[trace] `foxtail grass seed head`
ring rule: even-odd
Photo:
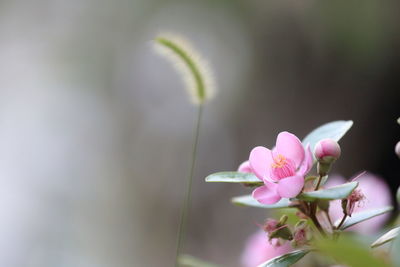
[[[164,33],[157,36],[154,40],[154,46],[156,51],[161,55],[166,57],[173,64],[177,71],[181,74],[192,103],[200,105],[213,97],[215,90],[215,84],[214,77],[207,62],[193,47],[185,38],[175,34]]]

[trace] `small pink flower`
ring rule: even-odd
[[[291,251],[292,250],[289,241],[279,246],[273,242],[271,243],[269,242],[267,234],[261,230],[259,230],[248,238],[243,252],[241,257],[242,267],[255,267],[264,262],[275,257],[282,255]],[[279,241],[274,239],[273,241]]]
[[[253,192],[253,197],[259,202],[265,204],[272,204],[277,202],[282,198],[289,198],[297,196],[302,190],[304,183],[304,176],[308,173],[312,166],[313,159],[309,145],[305,150],[299,139],[293,134],[286,132],[282,132],[277,136],[276,147],[271,150],[261,146],[256,147],[251,151],[249,159],[250,165],[252,170],[257,177],[264,182],[264,186],[256,188]]]
[[[392,204],[390,189],[383,179],[370,173],[365,173],[356,179],[359,183],[356,194],[348,198],[351,200],[357,200],[351,208],[351,212],[356,213],[361,211],[383,207]],[[378,231],[380,228],[390,216],[390,214],[384,214],[360,223],[349,228],[349,230],[354,230],[358,232],[366,234]],[[342,218],[344,214],[342,209],[341,200],[336,200],[330,202],[329,214],[334,222],[335,221]],[[341,184],[347,181],[341,176],[331,176],[327,182],[326,187],[329,187]]]
[[[314,153],[316,158],[319,160],[329,157],[331,160],[335,160],[339,158],[341,153],[341,150],[339,144],[335,141],[331,139],[327,138],[329,139],[324,139],[318,142],[315,147]]]

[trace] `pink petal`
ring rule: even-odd
[[[266,185],[258,187],[253,191],[252,196],[259,202],[263,204],[273,204],[279,201],[281,198],[278,194],[276,190],[277,188],[277,184],[266,182]]]
[[[279,195],[282,197],[287,198],[291,198],[297,196],[301,191],[304,185],[304,177],[299,175],[295,175],[287,178],[282,179],[279,181],[277,190]]]
[[[261,180],[268,179],[269,174],[272,161],[273,161],[271,153],[271,151],[265,147],[259,146],[252,149],[249,159],[250,165],[256,176]]]
[[[304,148],[302,144],[298,138],[294,135],[288,132],[280,132],[277,138],[276,145],[276,151],[286,157],[290,159],[295,163],[296,169],[298,168],[303,161],[305,154]]]
[[[240,165],[238,169],[238,172],[248,173],[252,173],[253,172],[250,165],[249,161],[246,161],[241,164]]]
[[[275,246],[269,241],[266,233],[262,230],[258,230],[258,231],[250,236],[247,240],[243,251],[241,257],[242,267],[254,267],[259,265],[268,260],[273,258],[284,254],[289,252],[293,250],[290,244],[290,242],[286,242],[279,246]],[[277,239],[273,239],[273,241]]]
[[[312,167],[313,163],[313,156],[311,151],[310,146],[308,143],[305,150],[305,156],[303,161],[298,171],[298,174],[302,176],[304,176],[309,172]]]

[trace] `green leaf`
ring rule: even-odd
[[[394,266],[400,266],[400,235],[398,235],[393,242],[393,246],[391,252],[392,259],[394,263]]]
[[[372,249],[373,248],[378,247],[382,245],[395,239],[400,233],[400,227],[395,227],[397,228],[392,229],[380,237],[375,241],[371,244]]]
[[[391,211],[393,210],[393,206],[387,206],[385,207],[368,210],[352,214],[352,216],[346,219],[346,220],[343,224],[340,229],[342,229],[343,230],[356,224],[369,219]],[[335,222],[335,226],[339,225],[341,219],[340,219]]]
[[[179,266],[186,267],[218,267],[218,265],[213,264],[199,259],[194,257],[190,255],[180,255],[178,259]]]
[[[353,125],[353,121],[349,120],[350,121],[338,120],[340,121],[335,121],[324,124],[321,126],[315,129],[311,132],[304,138],[302,142],[304,146],[308,144],[310,144],[311,151],[314,151],[315,146],[319,141],[323,139],[328,138],[332,139],[338,142],[346,133],[352,126]]]
[[[316,190],[318,191],[305,192],[296,197],[298,198],[296,199],[311,201],[313,201],[317,199],[332,200],[337,199],[341,199],[345,198],[358,186],[358,182],[354,181],[355,182],[351,182],[336,186],[331,187],[326,189]]]
[[[205,178],[206,183],[207,182],[217,182],[238,183],[242,183],[254,185],[261,185],[264,183],[258,179],[255,175],[251,173],[231,172],[219,172],[210,175]]]
[[[268,205],[259,203],[259,202],[252,197],[252,195],[243,195],[245,196],[240,196],[232,198],[231,200],[235,205],[242,206],[246,206],[253,207],[270,209],[285,208],[294,207],[288,198],[283,198],[278,202],[274,204]]]
[[[292,265],[298,261],[302,258],[308,253],[311,251],[309,250],[298,250],[291,252],[274,258],[269,260],[266,262],[259,265],[258,267],[287,267]]]
[[[330,239],[318,239],[315,245],[319,252],[327,256],[331,257],[340,264],[355,267],[388,267],[387,263],[382,260],[377,258],[373,256],[369,248],[363,244],[351,237],[342,233],[342,234],[337,241]]]

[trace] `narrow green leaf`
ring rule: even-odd
[[[255,175],[251,173],[231,172],[219,172],[210,175],[205,178],[206,183],[207,182],[217,182],[238,183],[242,183],[254,185],[261,185],[264,183],[258,179]]]
[[[270,205],[262,204],[260,203],[251,196],[253,195],[243,195],[245,196],[240,196],[232,198],[231,200],[235,205],[242,206],[246,206],[260,208],[272,209],[283,208],[289,208],[294,207],[288,198],[283,198],[278,202],[274,204]]]
[[[310,144],[311,151],[314,151],[315,146],[319,141],[323,139],[328,138],[332,139],[336,141],[339,141],[353,125],[353,121],[349,120],[350,121],[338,120],[340,121],[335,121],[324,124],[321,126],[315,129],[311,132],[304,138],[302,142],[304,146],[305,145]]]
[[[258,267],[287,267],[292,265],[297,262],[301,259],[308,253],[311,251],[309,250],[297,250],[292,252],[273,258],[266,262],[259,265]]]
[[[327,256],[331,257],[340,264],[341,264],[353,267],[388,267],[386,262],[378,258],[374,257],[369,248],[363,244],[351,237],[342,233],[342,234],[337,241],[330,239],[320,239],[315,242],[315,246],[319,252]]]
[[[317,199],[332,200],[337,199],[341,199],[345,198],[358,186],[358,182],[354,181],[355,182],[351,182],[336,186],[331,187],[326,189],[316,190],[318,191],[305,192],[296,197],[298,199],[310,201],[313,201]]]
[[[385,213],[387,213],[393,210],[393,206],[387,206],[381,208],[368,210],[352,214],[352,216],[346,219],[346,220],[341,227],[342,231],[343,230],[352,226],[356,224]],[[340,219],[335,222],[335,226],[339,225],[341,219]]]
[[[371,244],[372,249],[373,248],[378,247],[382,245],[395,239],[400,233],[400,227],[395,227],[397,228],[392,229],[380,237],[375,241]]]
[[[178,259],[179,266],[186,267],[218,267],[218,265],[201,260],[190,255],[180,255]]]

